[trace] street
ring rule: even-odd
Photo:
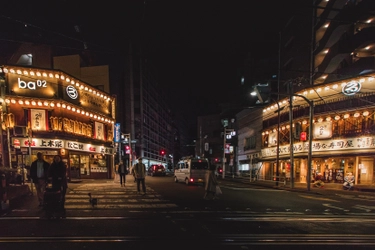
[[[171,249],[178,245],[183,249],[194,248],[203,249],[206,243],[218,249],[249,249],[253,246],[263,249],[276,249],[286,245],[290,249],[298,249],[302,246],[307,249],[348,249],[354,246],[358,249],[373,249],[375,245],[373,230],[375,223],[374,203],[375,197],[373,193],[357,192],[345,192],[341,190],[326,190],[322,192],[293,192],[219,180],[223,193],[219,200],[203,200],[204,190],[203,186],[188,186],[183,183],[175,183],[172,177],[146,177],[147,192],[145,196],[137,194],[136,185],[128,175],[125,187],[111,180],[84,180],[79,183],[70,184],[66,199],[67,219],[53,220],[45,218],[43,209],[39,208],[35,196],[27,196],[16,204],[10,212],[0,217],[2,227],[0,241],[0,250],[7,250],[34,247],[47,247],[51,249],[102,249],[106,247],[115,248],[121,246],[137,249],[143,249],[160,244],[162,248]],[[88,192],[98,199],[97,205],[93,207],[89,201]]]

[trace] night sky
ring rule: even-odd
[[[110,55],[120,53],[127,54],[123,44],[126,39],[142,44],[144,55],[152,61],[158,71],[158,84],[167,92],[169,101],[172,105],[188,112],[188,116],[195,120],[197,116],[216,113],[220,111],[218,104],[237,97],[228,94],[233,87],[241,84],[239,70],[244,64],[244,59],[248,56],[261,59],[277,54],[278,48],[278,33],[292,15],[298,14],[301,8],[309,8],[313,0],[285,0],[281,1],[267,0],[254,1],[250,0],[168,0],[90,1],[90,5],[82,1],[63,0],[55,1],[30,1],[21,0],[4,2],[0,10],[1,20],[18,24],[18,29],[29,32],[32,37],[39,33],[42,41],[46,43],[57,43],[61,45],[75,44],[78,48],[86,46],[90,50]],[[10,31],[17,32],[17,28]]]

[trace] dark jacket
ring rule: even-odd
[[[53,162],[50,166],[48,173],[48,177],[51,178],[52,188],[57,189],[66,188],[67,186],[66,167],[64,162],[62,161],[58,162]]]
[[[128,174],[127,171],[126,166],[123,164],[119,164],[118,167],[117,172],[120,174]]]
[[[136,178],[141,179],[145,178],[146,174],[146,169],[145,164],[141,163],[136,163],[135,165],[134,163],[133,170]]]
[[[30,178],[32,179],[33,183],[37,183],[39,178],[37,176],[37,161],[39,160],[34,160],[36,161],[33,161],[30,167]],[[50,165],[47,161],[43,160],[44,177],[42,178],[46,181],[48,177],[48,173]]]

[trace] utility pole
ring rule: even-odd
[[[294,189],[294,156],[293,151],[294,147],[293,124],[293,83],[294,82],[290,81],[289,82],[287,85],[289,97],[289,114],[290,128],[289,132],[290,136],[290,188]]]
[[[223,153],[222,168],[223,172],[222,170],[222,177],[224,180],[225,176],[225,170],[226,172],[225,167],[226,159],[225,155],[226,145],[226,127],[224,127],[224,131],[223,138],[224,136],[223,143]]]

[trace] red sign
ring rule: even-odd
[[[14,139],[13,144],[14,147],[16,148],[20,148],[20,141],[18,139]]]
[[[300,140],[302,141],[306,141],[307,139],[307,132],[301,132],[300,135]]]

